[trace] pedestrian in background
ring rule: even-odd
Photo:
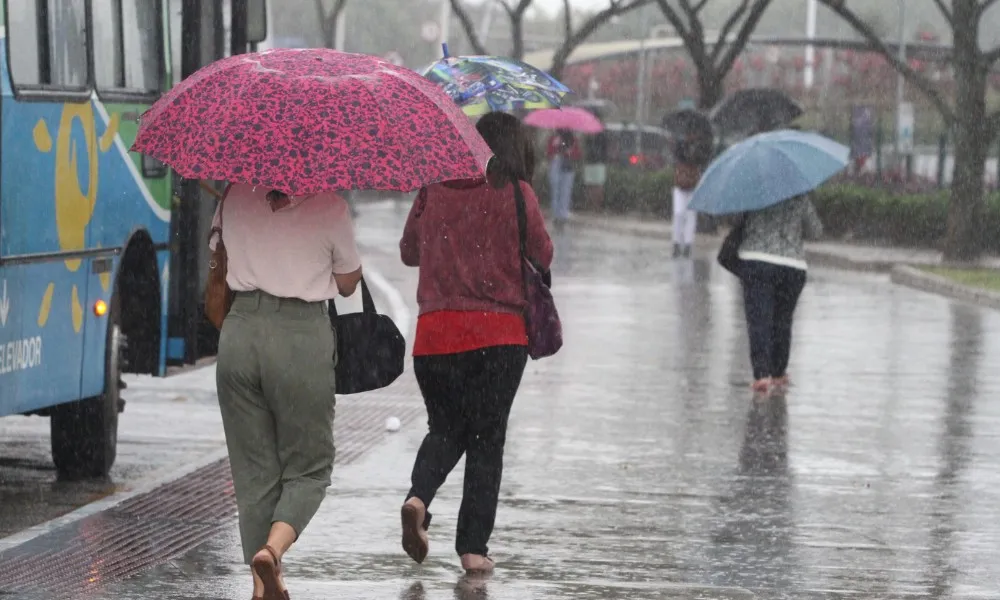
[[[804,240],[822,237],[823,227],[810,197],[804,195],[774,205],[759,211],[749,213],[745,216],[743,239],[739,249],[740,269],[754,380],[753,388],[756,393],[767,394],[775,387],[782,390],[789,382],[787,371],[791,348],[793,315],[807,278],[807,268]]]
[[[236,295],[221,330],[217,361],[217,388],[236,497],[243,558],[252,567],[255,599],[269,600],[288,599],[280,567],[283,556],[311,520],[325,497],[333,466],[334,370],[335,340],[328,314],[328,300],[353,293],[361,278],[361,265],[347,201],[332,192],[296,197],[245,184],[231,184],[217,210],[210,245],[215,246],[223,236],[228,258],[227,282]]]
[[[403,549],[419,564],[429,552],[427,531],[431,518],[428,509],[437,491],[464,454],[466,458],[463,494],[454,547],[466,572],[490,572],[494,566],[487,549],[496,515],[508,418],[526,364],[528,336],[523,316],[526,306],[514,185],[520,186],[526,209],[528,259],[547,271],[553,258],[553,246],[525,167],[525,139],[520,121],[505,113],[489,113],[478,122],[477,128],[494,153],[484,179],[440,183],[421,190],[411,209],[399,247],[404,265],[419,267],[418,299],[419,315],[413,351],[415,374],[427,408],[429,432],[421,444],[413,467],[410,490],[401,511]]]
[[[572,199],[576,165],[583,157],[581,146],[572,132],[568,130],[559,130],[549,138],[547,146],[547,157],[549,161],[549,190],[554,222],[560,226],[568,222],[571,213]]]

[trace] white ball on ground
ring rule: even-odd
[[[386,429],[390,432],[396,432],[400,430],[401,426],[401,422],[399,418],[392,416],[387,418],[386,423]]]

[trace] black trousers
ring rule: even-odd
[[[412,486],[407,498],[416,497],[429,507],[437,491],[465,453],[466,459],[463,496],[458,519],[455,549],[459,555],[470,553],[486,556],[495,520],[503,466],[503,457],[508,417],[526,365],[528,348],[520,346],[497,346],[459,354],[414,357],[414,371],[427,407],[429,430],[418,452],[411,476]],[[430,524],[430,512],[424,526]]]
[[[741,278],[750,346],[750,356],[755,379],[785,376],[790,356],[793,314],[806,281],[806,270],[758,261],[743,261],[741,267]]]

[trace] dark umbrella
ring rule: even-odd
[[[711,117],[712,122],[727,133],[747,132],[754,133],[782,127],[802,115],[804,111],[798,103],[780,90],[768,88],[752,88],[735,92],[722,101],[713,111]]]
[[[675,160],[680,163],[699,165],[707,164],[712,157],[714,133],[710,122],[706,116],[696,110],[684,109],[667,114],[663,119],[662,126],[669,131],[674,140],[672,147]]]
[[[707,117],[698,111],[691,109],[683,109],[666,114],[662,121],[662,127],[668,130],[672,135],[683,137],[691,136],[699,138],[713,138],[713,132],[711,123]]]

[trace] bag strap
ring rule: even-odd
[[[376,310],[372,295],[371,294],[364,277],[362,276],[360,283],[362,295],[362,301],[363,307],[362,312],[366,314],[376,314]],[[330,299],[328,302],[329,312],[332,318],[338,316],[334,299]]]
[[[233,185],[232,183],[229,183],[221,196],[219,200],[218,213],[219,211],[219,225],[211,227],[209,234],[209,240],[211,240],[212,236],[218,233],[220,242],[223,242],[223,231],[224,203]]]
[[[520,186],[520,181],[516,178],[512,178],[513,188],[517,217],[519,236],[519,254],[522,277],[523,282],[526,277],[526,261],[528,261],[527,244],[528,229],[525,198]]]

